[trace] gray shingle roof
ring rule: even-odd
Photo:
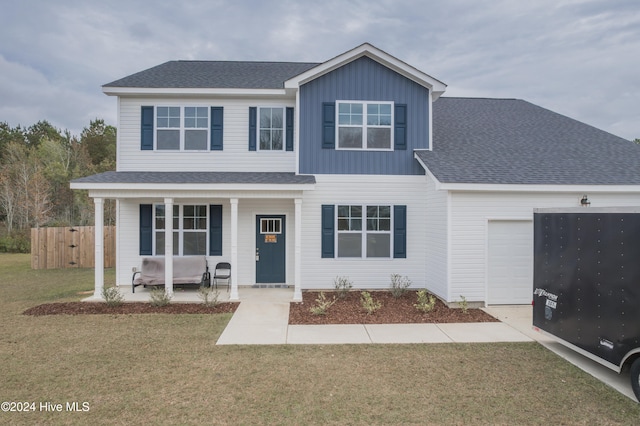
[[[102,87],[159,88],[226,88],[249,89],[283,89],[285,81],[318,65],[317,63],[277,62],[194,61],[170,61],[106,84]]]
[[[178,184],[315,184],[315,177],[311,175],[297,175],[293,173],[277,172],[120,172],[110,171],[76,179],[71,182],[76,183],[106,183],[113,184],[117,183]]]
[[[567,117],[521,100],[505,99],[439,98],[433,105],[433,151],[416,151],[419,157],[440,182],[447,183],[598,185],[640,185],[640,146],[634,143]]]

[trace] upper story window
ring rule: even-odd
[[[156,109],[156,149],[161,150],[207,150],[209,137],[209,108],[205,107],[158,106]]]
[[[271,107],[259,107],[259,126],[258,130],[259,134],[259,150],[272,150],[279,151],[283,150],[284,144],[284,133],[285,127],[284,108],[279,107],[275,108]]]
[[[393,150],[393,145],[393,102],[367,102],[337,101],[337,149]]]
[[[224,108],[219,106],[141,106],[141,125],[140,150],[171,151],[188,151],[223,150],[224,122]]]

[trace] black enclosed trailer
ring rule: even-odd
[[[534,266],[533,325],[535,329],[552,336],[567,346],[619,373],[625,366],[630,366],[632,389],[640,401],[640,208],[594,208],[586,207],[574,209],[535,209],[534,214]]]

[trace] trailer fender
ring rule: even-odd
[[[640,347],[632,350],[627,353],[623,358],[620,364],[620,370],[628,363],[633,363],[636,358],[640,358]]]

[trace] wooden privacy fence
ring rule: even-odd
[[[90,268],[95,266],[94,260],[95,246],[95,231],[94,226],[79,226],[75,227],[65,227],[31,228],[31,269],[80,268]],[[115,267],[115,226],[104,226],[104,267]]]

